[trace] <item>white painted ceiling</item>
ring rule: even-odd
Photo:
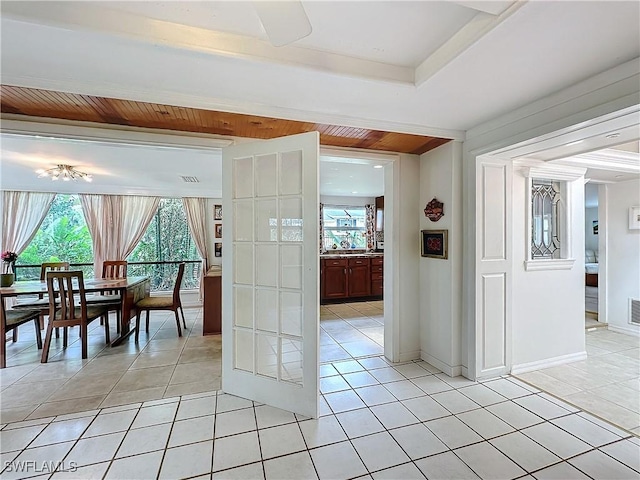
[[[383,1],[302,1],[314,30],[311,35],[293,44],[277,48],[268,43],[250,2],[1,2],[1,83],[153,102],[416,133],[463,139],[464,131],[494,117],[640,56],[640,2],[570,1],[493,2]],[[497,7],[497,15],[480,11],[486,6]]]
[[[169,104],[464,139],[464,131],[501,114],[640,56],[640,2],[568,1],[302,1],[313,28],[310,36],[279,49],[270,45],[251,2],[163,2],[1,1],[0,6],[0,81],[6,84]],[[63,159],[96,176],[90,191],[220,196],[220,153],[190,149],[74,142],[2,135],[1,188],[47,190],[51,180],[34,178],[33,170]],[[341,195],[356,191],[365,196],[380,195],[380,171],[352,160],[335,172],[335,165],[321,164],[322,195]],[[86,184],[70,182],[56,186],[57,191],[89,191]],[[199,184],[184,184],[179,175],[198,176]],[[580,151],[566,150],[562,158]]]

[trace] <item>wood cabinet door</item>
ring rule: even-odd
[[[350,266],[348,276],[349,280],[348,289],[348,293],[349,297],[355,297],[370,296],[370,271],[368,263],[367,264]]]
[[[347,297],[347,267],[343,265],[328,265],[325,263],[322,269],[322,298],[328,299],[341,298]]]

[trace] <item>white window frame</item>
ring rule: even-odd
[[[575,260],[572,249],[572,204],[573,190],[576,186],[575,181],[580,179],[584,180],[586,169],[552,164],[539,164],[525,168],[523,173],[526,178],[526,194],[527,216],[525,242],[526,240],[526,255],[524,265],[526,271],[557,270],[569,270],[573,268]],[[557,224],[561,234],[559,239],[560,243],[559,249],[560,253],[560,258],[551,259],[545,258],[532,259],[532,226],[533,222],[532,213],[532,185],[534,179],[548,180],[559,182],[560,188],[560,201],[563,207],[558,212]]]

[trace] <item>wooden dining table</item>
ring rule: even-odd
[[[120,335],[109,343],[112,347],[118,345],[136,330],[130,327],[130,321],[136,315],[135,303],[141,299],[150,295],[150,278],[145,276],[134,276],[123,279],[108,279],[88,278],[84,279],[85,293],[98,293],[107,291],[111,292],[116,291],[121,295],[122,301],[121,330]],[[10,287],[0,287],[0,301],[4,302],[8,298],[29,295],[36,295],[47,294],[47,282],[39,280],[16,281]]]

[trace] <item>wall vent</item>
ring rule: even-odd
[[[193,176],[181,176],[182,180],[186,183],[199,183],[199,181],[197,177]]]
[[[636,299],[630,298],[629,301],[629,324],[640,325],[640,299]]]

